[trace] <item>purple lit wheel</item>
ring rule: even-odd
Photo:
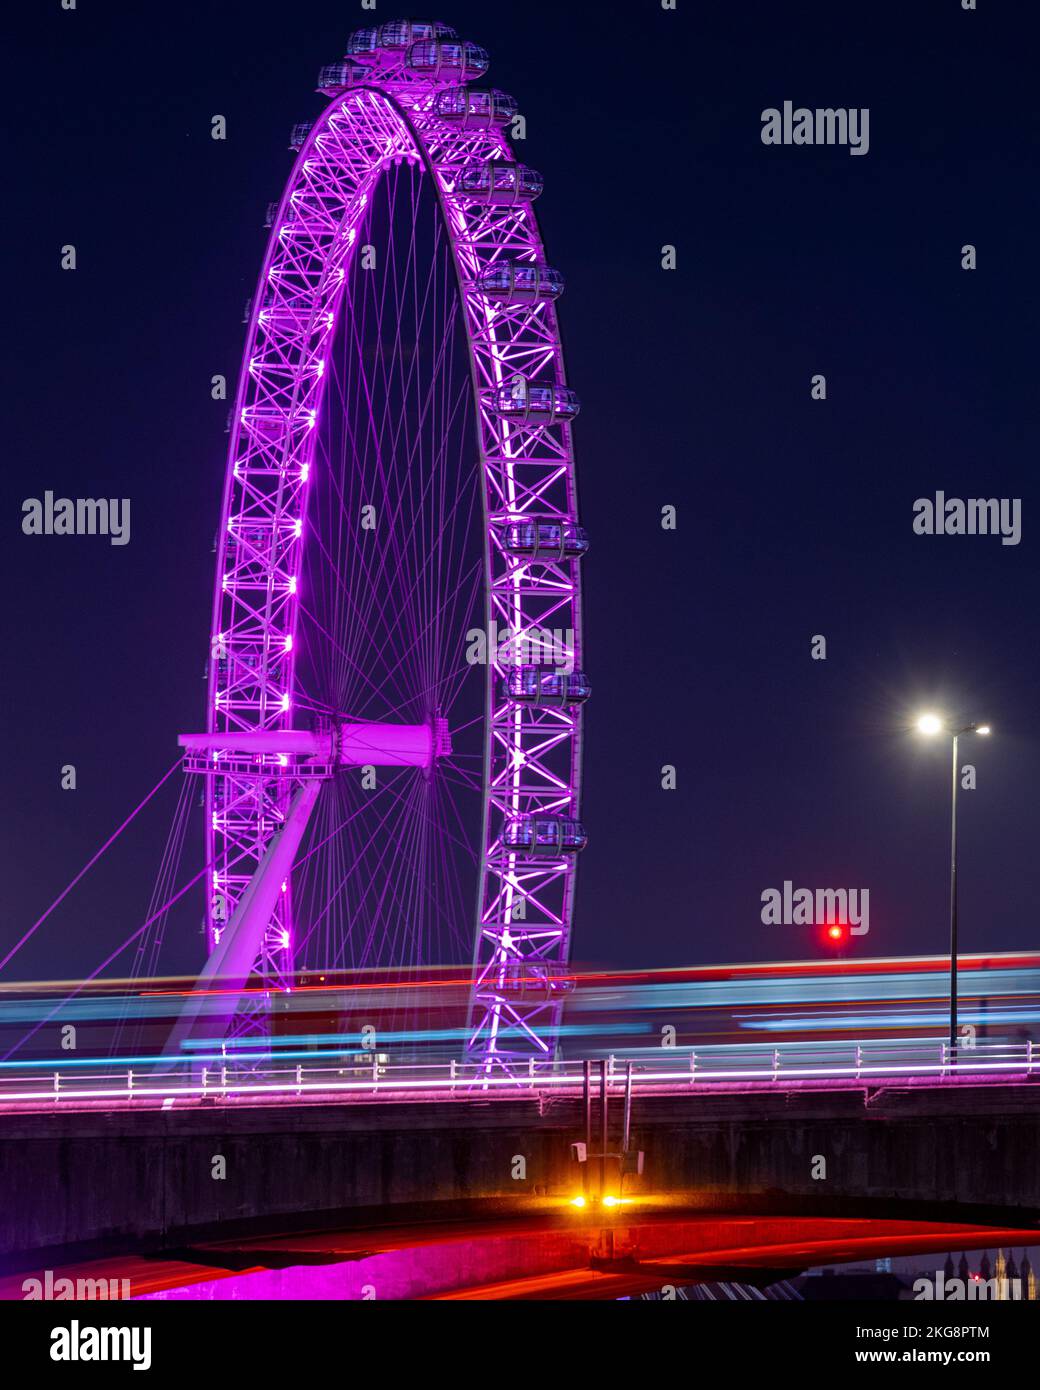
[[[571,428],[578,405],[566,382],[554,304],[563,280],[545,261],[533,206],[541,178],[516,163],[502,128],[516,107],[504,94],[464,86],[484,73],[487,56],[440,25],[411,22],[362,31],[351,39],[346,59],[320,75],[329,104],[315,124],[293,132],[298,155],[276,214],[252,310],[233,419],[222,516],[211,644],[208,733],[316,730],[333,763],[344,740],[402,723],[422,753],[403,766],[328,766],[306,841],[270,922],[255,970],[276,986],[300,968],[457,963],[476,951],[468,1054],[485,1068],[552,1054],[574,907],[575,859],[585,840],[579,821],[581,706],[590,692],[582,664],[579,563],[587,542],[578,524]],[[294,754],[221,750],[207,754],[207,861],[214,865],[206,927],[211,950],[313,766]]]

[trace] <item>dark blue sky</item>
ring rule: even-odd
[[[994,738],[977,749],[978,789],[962,797],[962,944],[968,951],[1036,946],[1039,645],[1036,572],[1037,142],[1030,7],[920,0],[912,6],[812,3],[573,5],[534,0],[518,8],[456,0],[439,16],[491,50],[489,81],[518,96],[529,127],[521,156],[547,178],[539,211],[550,260],[568,276],[561,312],[570,377],[584,404],[576,430],[584,518],[594,545],[586,562],[587,666],[596,690],[588,710],[585,818],[592,840],[582,862],[574,954],[582,962],[656,965],[817,955],[808,929],[760,924],[760,893],[782,885],[870,888],[872,930],[855,948],[866,955],[938,951],[946,937],[947,755],[905,735],[906,715],[926,700],[994,721]],[[263,213],[289,172],[288,128],[320,109],[313,78],[367,16],[340,0],[149,5],[82,0],[73,14],[40,0],[22,6],[5,101],[16,144],[6,235],[8,446],[2,486],[6,726],[3,942],[13,941],[176,757],[175,734],[200,723],[227,406],[209,400],[210,376],[237,373],[242,314],[263,255]],[[81,974],[143,919],[173,807],[168,797],[42,931],[20,974]],[[63,495],[131,497],[132,543],[23,537],[20,503],[50,488]],[[762,146],[760,112],[783,104],[870,108],[870,152]],[[941,489],[949,496],[1022,498],[1023,541],[913,535],[913,500]],[[171,967],[191,968],[201,952],[199,899],[172,924]],[[75,274],[59,271],[59,247],[73,242],[80,257]],[[202,863],[198,836],[188,841],[181,879]],[[77,765],[78,790],[59,790],[61,764]],[[810,376],[827,374],[827,402],[810,400]],[[227,142],[208,138],[213,113],[228,117]],[[978,271],[959,269],[965,242],[978,246]],[[677,246],[678,270],[660,270],[661,244]],[[676,765],[678,790],[660,790],[661,765]],[[658,525],[664,504],[679,510],[674,534]],[[827,636],[828,660],[809,659],[816,633]],[[378,21],[404,13],[380,0]]]

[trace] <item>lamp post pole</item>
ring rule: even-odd
[[[973,722],[958,728],[956,724],[951,728],[944,718],[934,713],[926,713],[919,717],[916,724],[918,732],[930,737],[950,732],[952,739],[951,793],[950,885],[950,933],[949,1040],[951,1067],[957,1062],[958,995],[958,912],[957,889],[957,810],[959,737],[963,734],[989,735],[991,731],[989,724]]]

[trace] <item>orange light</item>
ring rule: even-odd
[[[579,1195],[571,1199],[571,1205],[577,1208],[584,1208],[586,1204],[586,1200],[584,1196]]]

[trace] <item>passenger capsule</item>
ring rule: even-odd
[[[500,542],[504,551],[513,557],[550,562],[560,562],[570,559],[579,559],[589,550],[589,540],[584,528],[572,522],[540,518],[532,518],[508,523],[500,531]]]
[[[352,84],[352,74],[357,74],[361,71],[353,64],[340,62],[323,66],[319,72],[317,86],[319,92],[335,92],[346,88]]]
[[[292,128],[289,145],[290,150],[299,151],[305,143],[307,138],[314,126],[314,122],[302,122],[294,125]]]
[[[347,45],[347,56],[361,62],[377,62],[383,53],[393,56],[401,56],[416,42],[422,40],[454,39],[458,36],[453,28],[440,22],[416,21],[391,21],[379,27],[362,29],[351,35]]]
[[[521,666],[509,670],[503,678],[503,694],[506,699],[516,705],[563,708],[583,704],[591,696],[591,685],[587,676],[581,671],[566,672],[553,667]]]
[[[485,130],[497,125],[501,126],[512,120],[519,107],[514,98],[498,90],[481,90],[453,87],[439,93],[434,102],[434,114],[440,119],[464,130]]]
[[[534,201],[543,191],[544,181],[538,172],[525,166],[506,161],[490,161],[462,169],[454,186],[453,196],[461,201],[490,205],[513,205]]]
[[[490,62],[488,53],[476,44],[457,40],[440,38],[414,43],[408,51],[407,66],[415,72],[441,80],[447,79],[463,82],[481,77],[488,69]]]
[[[534,383],[519,375],[487,395],[487,403],[500,418],[525,425],[544,426],[573,420],[579,414],[580,404],[576,393],[569,388],[553,383]]]
[[[568,972],[567,967],[554,962],[510,958],[497,967],[490,981],[486,981],[483,987],[487,998],[491,999],[504,994],[529,1000],[551,999],[555,996],[573,992],[576,983],[574,975]]]
[[[555,816],[523,816],[507,821],[503,827],[500,839],[503,848],[526,857],[542,857],[551,858],[578,853],[587,846],[587,836],[583,826],[579,821]]]
[[[547,300],[554,301],[563,293],[565,283],[563,275],[559,271],[543,265],[509,261],[496,263],[483,270],[477,280],[477,288],[491,302],[505,305],[534,303]]]

